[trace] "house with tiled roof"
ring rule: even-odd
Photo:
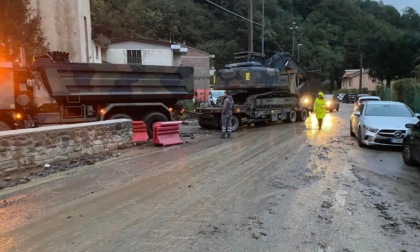
[[[342,89],[359,89],[360,81],[360,69],[348,69],[350,70],[345,70],[345,72],[343,76],[342,77]],[[376,79],[369,76],[369,69],[362,69],[362,89],[366,89],[369,91],[375,91],[378,85],[382,85],[382,82]]]

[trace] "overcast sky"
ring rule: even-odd
[[[382,0],[382,2],[386,5],[393,5],[401,14],[406,7],[411,7],[414,9],[420,14],[420,0]],[[381,0],[377,0],[378,2]]]

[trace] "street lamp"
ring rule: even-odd
[[[294,51],[295,37],[295,32],[298,28],[298,25],[297,27],[296,22],[293,22],[291,28],[290,26],[290,30],[292,30],[292,55],[294,55]]]
[[[303,45],[304,44],[299,44],[297,45],[298,49],[298,62],[300,62],[300,52],[299,47]]]

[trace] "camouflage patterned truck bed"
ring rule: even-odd
[[[289,81],[287,75],[283,75],[279,69],[273,68],[268,68],[255,62],[247,62],[243,63],[226,65],[226,67],[215,72],[215,89],[228,90],[270,89],[283,90],[289,90]]]
[[[192,67],[158,66],[131,64],[106,64],[84,63],[53,62],[52,60],[44,58],[38,58],[33,66],[39,72],[43,82],[50,96],[54,98],[59,102],[67,102],[73,100],[83,104],[100,103],[127,102],[152,102],[166,100],[171,100],[192,99],[194,94],[194,79]]]

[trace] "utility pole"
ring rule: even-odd
[[[263,55],[265,50],[264,45],[264,34],[265,30],[264,32],[265,26],[265,2],[266,1],[262,0],[262,27],[261,44],[261,52]]]
[[[362,86],[363,70],[363,53],[361,53],[360,56],[360,67],[359,82],[359,94],[362,93]]]
[[[248,42],[248,51],[253,52],[253,0],[249,0],[249,25]]]
[[[293,22],[291,28],[290,26],[290,30],[292,30],[292,55],[294,55],[295,41],[295,31],[298,29],[298,25],[297,27],[296,22]]]
[[[303,44],[299,44],[297,45],[298,49],[297,47],[298,51],[298,62],[300,62],[300,48],[299,50],[300,46],[304,45]]]

